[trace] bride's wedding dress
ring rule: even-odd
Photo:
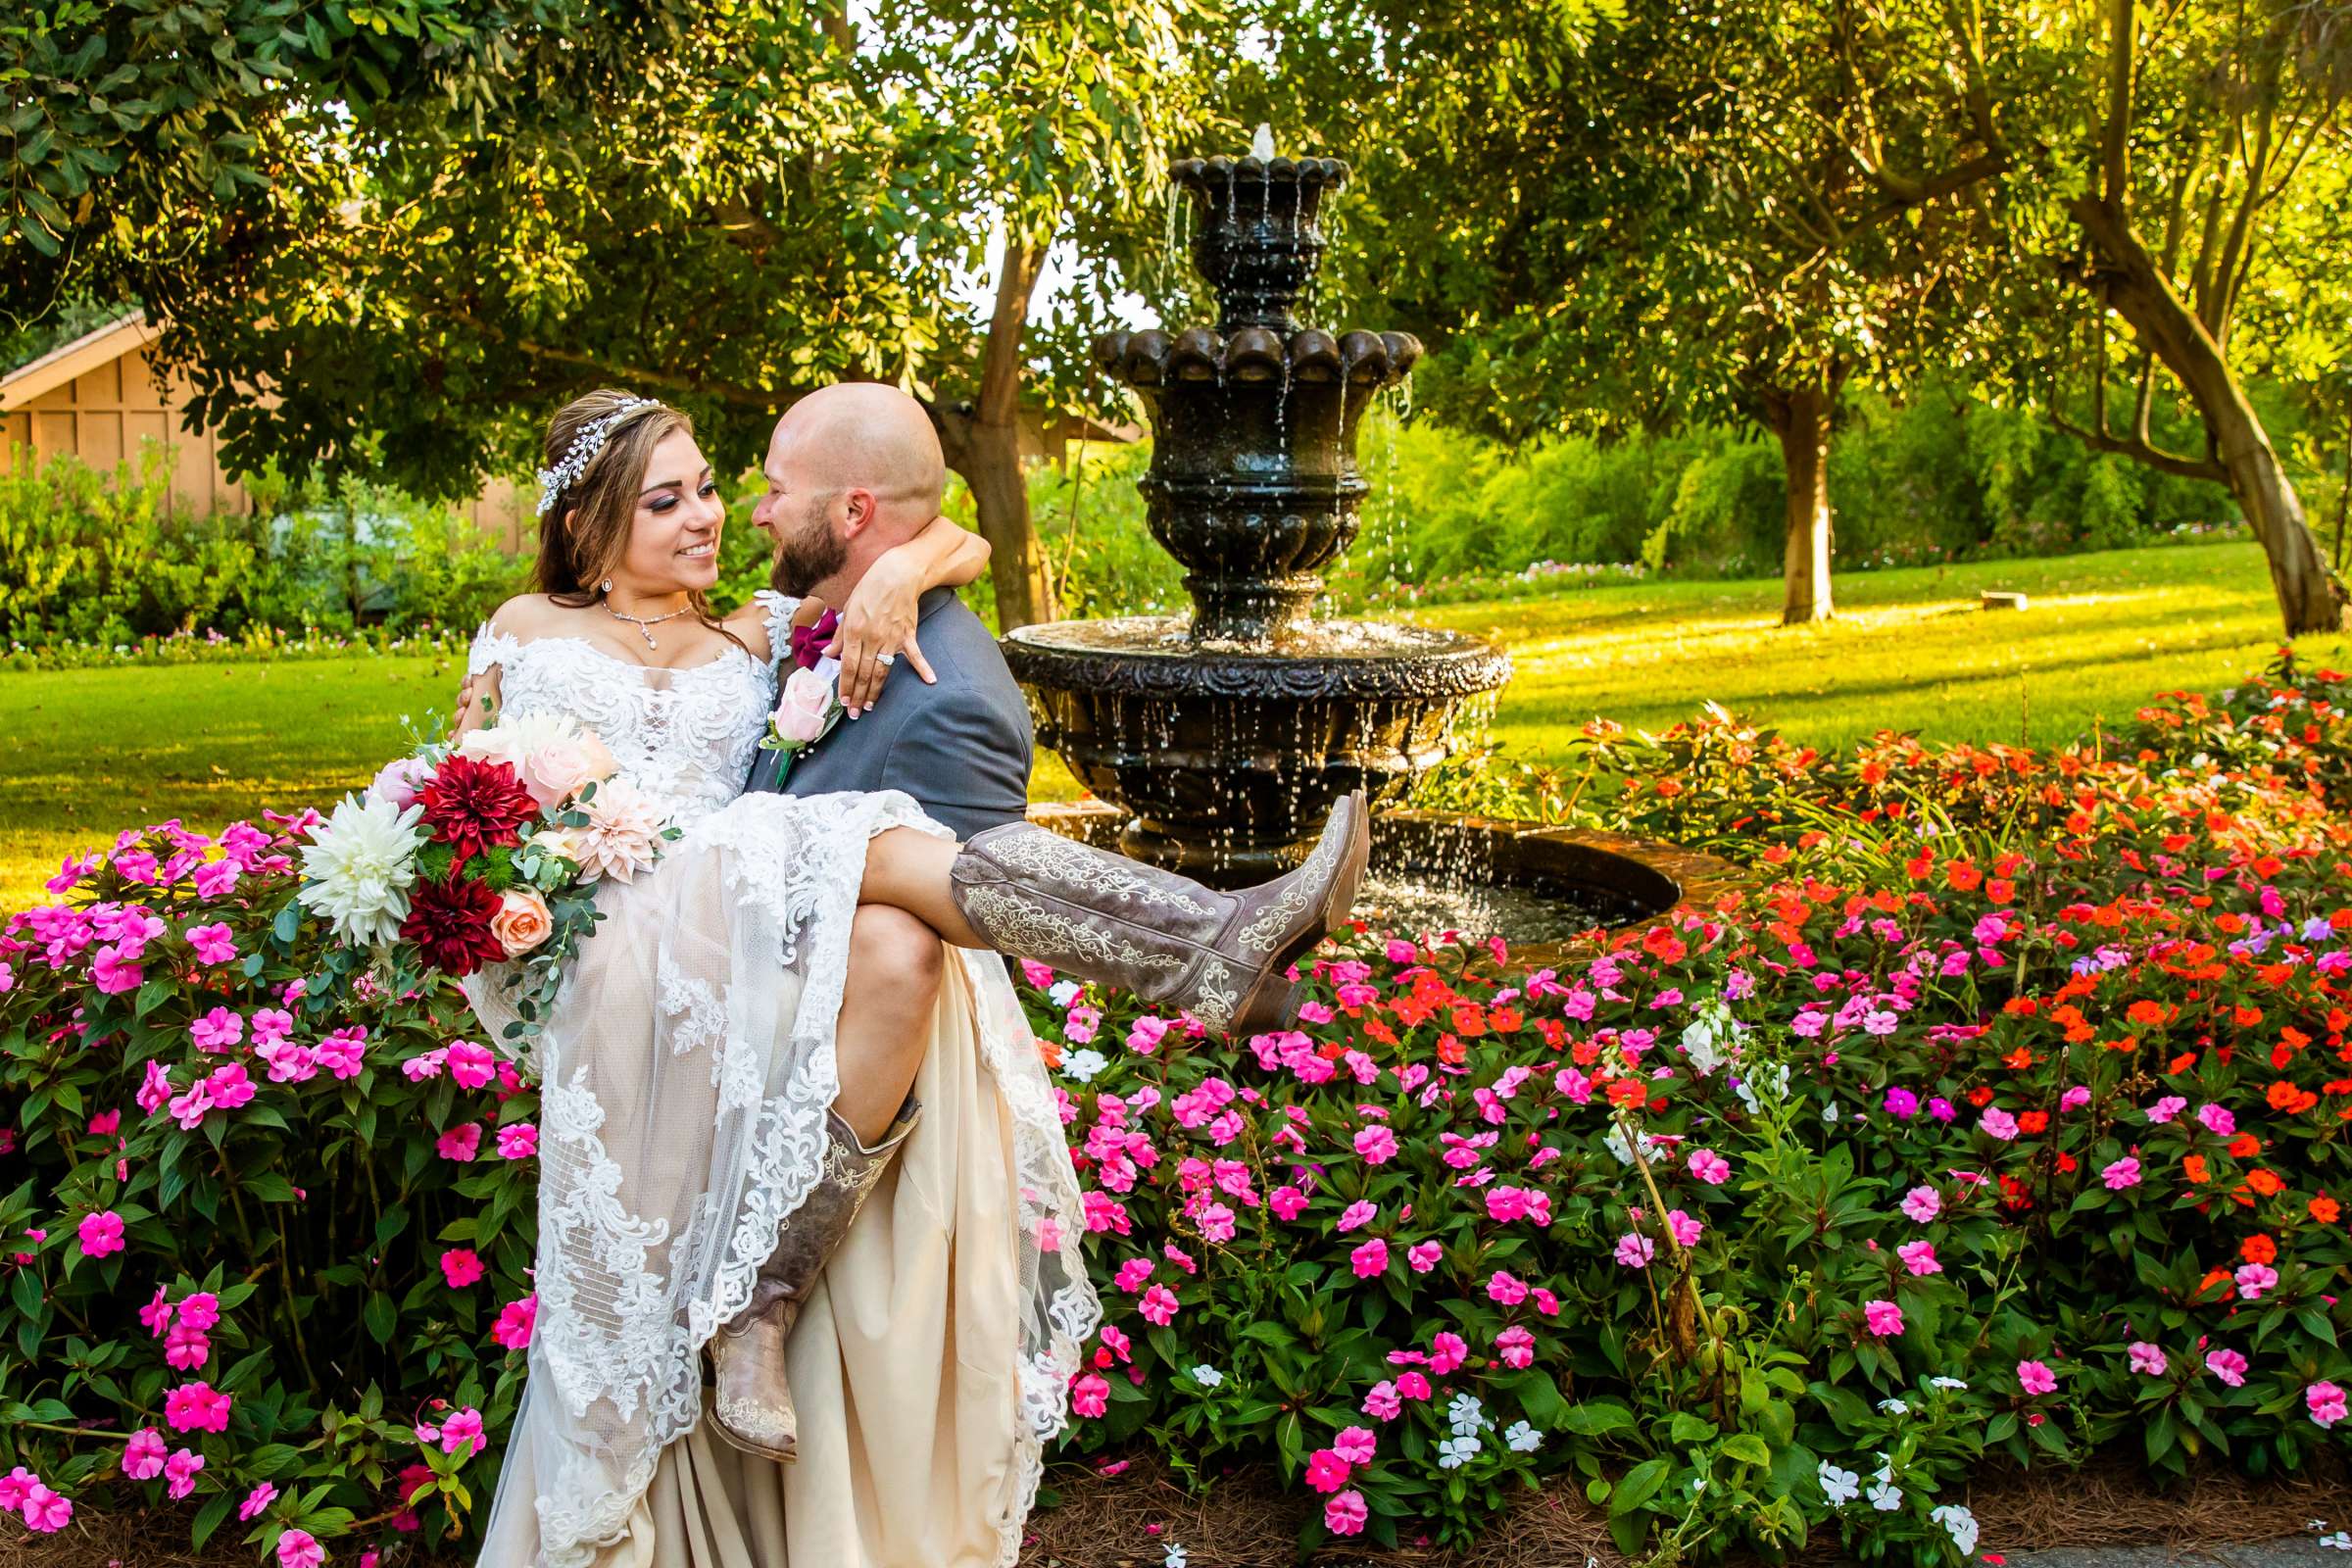
[[[600,922],[535,1045],[542,1085],[537,1315],[522,1409],[506,1454],[480,1562],[500,1568],[882,1568],[1013,1564],[1049,1440],[1067,1420],[1067,1384],[1101,1313],[1081,1257],[1082,1205],[1051,1087],[1000,957],[953,951],[915,1093],[924,1114],[803,1308],[786,1356],[802,1431],[799,1462],[785,1466],[738,1453],[704,1426],[703,1347],[745,1304],[780,1223],[808,1194],[827,1147],[825,1114],[838,1090],[833,1039],[868,839],[893,825],[947,835],[906,795],[739,795],[775,695],[774,674],[740,648],[675,672],[637,666],[577,638],[515,639],[484,628],[468,670],[500,669],[502,718],[566,714],[597,732],[629,783],[661,799],[684,832],[648,875],[599,886]],[[495,1041],[512,1015],[490,970],[468,982],[468,995]]]

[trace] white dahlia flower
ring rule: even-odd
[[[301,853],[306,882],[297,897],[304,906],[327,918],[339,936],[350,942],[372,945],[395,938],[411,906],[407,890],[416,877],[416,855],[425,838],[416,828],[423,807],[399,808],[378,795],[348,795],[312,833],[312,844]]]

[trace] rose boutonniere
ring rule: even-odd
[[[845,710],[838,697],[839,661],[820,652],[834,637],[840,621],[837,612],[828,610],[813,625],[792,627],[790,635],[790,662],[794,666],[784,682],[760,747],[781,755],[776,783],[781,784],[797,758],[840,721]]]

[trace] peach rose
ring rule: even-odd
[[[557,806],[593,782],[601,782],[612,777],[618,767],[614,758],[592,731],[582,731],[578,736],[558,739],[536,749],[525,758],[520,772],[521,781],[545,812],[552,812]]]
[[[519,957],[544,944],[552,933],[552,918],[549,908],[538,893],[527,888],[504,892],[500,911],[491,918],[490,929],[509,958]]]

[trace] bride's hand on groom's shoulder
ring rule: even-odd
[[[871,709],[881,693],[894,659],[902,658],[926,684],[937,681],[916,641],[920,600],[926,584],[920,574],[884,556],[876,561],[848,597],[834,640],[822,651],[840,660],[839,699],[852,717]]]

